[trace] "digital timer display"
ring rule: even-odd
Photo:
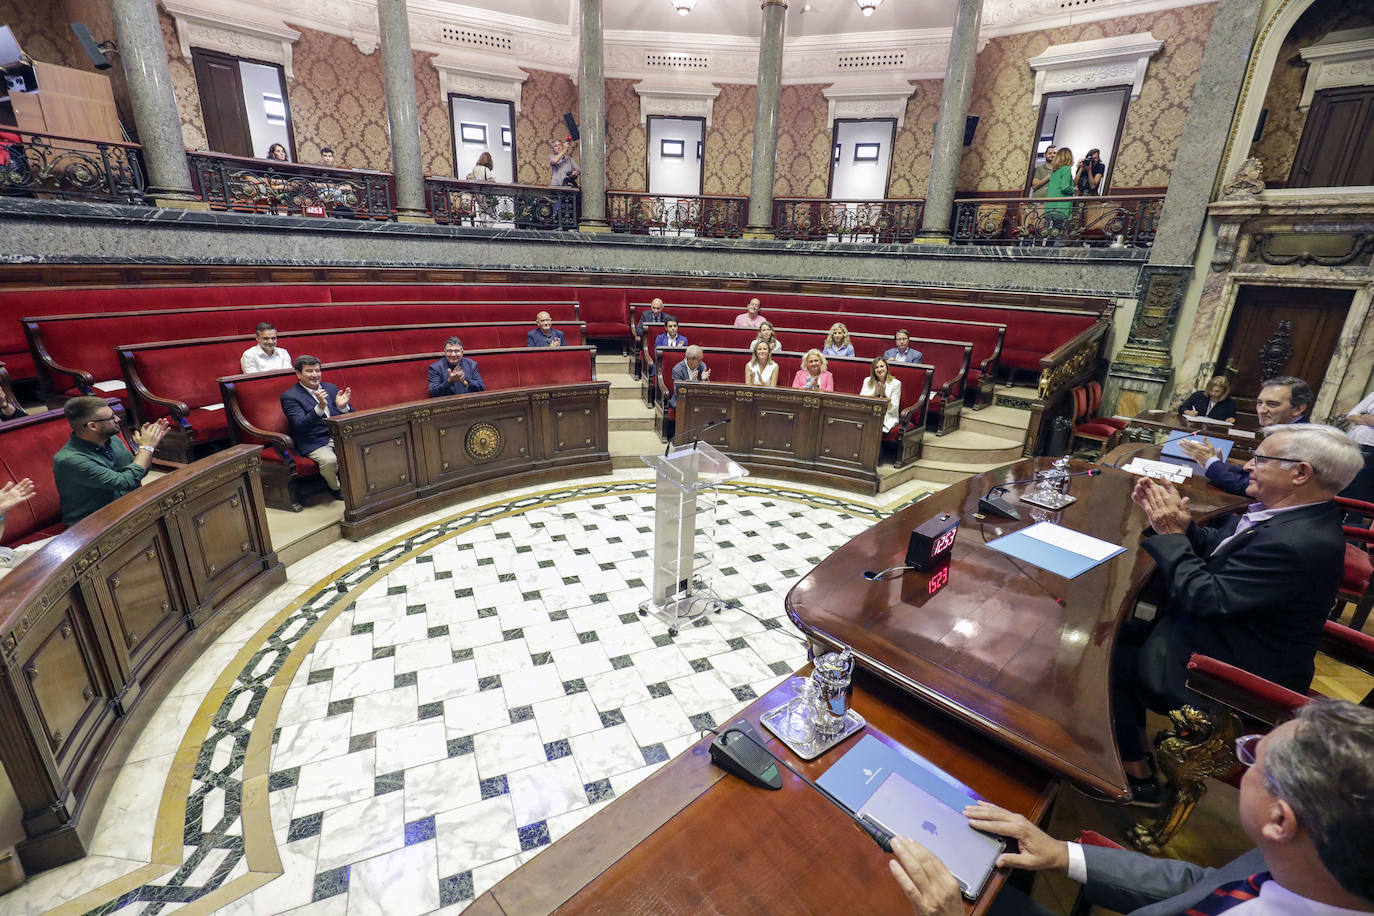
[[[922,571],[930,571],[950,554],[956,541],[960,519],[948,513],[943,513],[926,521],[912,531],[907,552],[906,566]]]
[[[943,534],[933,543],[930,551],[932,557],[937,557],[952,549],[957,537],[958,530],[957,527]]]
[[[949,579],[950,565],[946,564],[941,567],[932,575],[928,581],[928,596],[933,595],[945,587],[948,583]]]

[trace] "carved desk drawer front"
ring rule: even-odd
[[[185,619],[188,609],[178,590],[179,577],[163,525],[160,520],[118,548],[99,564],[100,574],[96,580],[108,627],[115,640],[115,648],[129,679],[136,679],[140,670],[157,662],[167,641],[173,641],[188,629]]]

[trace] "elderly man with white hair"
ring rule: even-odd
[[[684,360],[675,366],[671,374],[674,384],[673,394],[668,403],[670,407],[676,407],[677,385],[684,381],[710,381],[710,371],[704,361],[704,351],[699,345],[690,345],[686,348]]]

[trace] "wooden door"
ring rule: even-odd
[[[252,151],[250,130],[244,106],[242,79],[237,58],[194,47],[192,56],[208,143],[210,150],[230,155],[244,157],[263,156],[266,151]]]
[[[1287,187],[1336,187],[1368,185],[1374,183],[1374,85],[1321,90],[1316,93],[1312,102],[1288,182]]]
[[[1239,427],[1254,429],[1257,425],[1254,402],[1263,380],[1275,376],[1291,376],[1304,379],[1316,393],[1325,375],[1353,298],[1353,291],[1265,286],[1240,286],[1218,363],[1232,376],[1232,396],[1237,402]]]

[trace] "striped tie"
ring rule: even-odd
[[[1210,896],[1201,901],[1195,906],[1185,911],[1184,916],[1212,916],[1223,913],[1240,904],[1258,896],[1260,887],[1271,878],[1270,872],[1261,872],[1244,879],[1236,880],[1220,886],[1214,890]]]

